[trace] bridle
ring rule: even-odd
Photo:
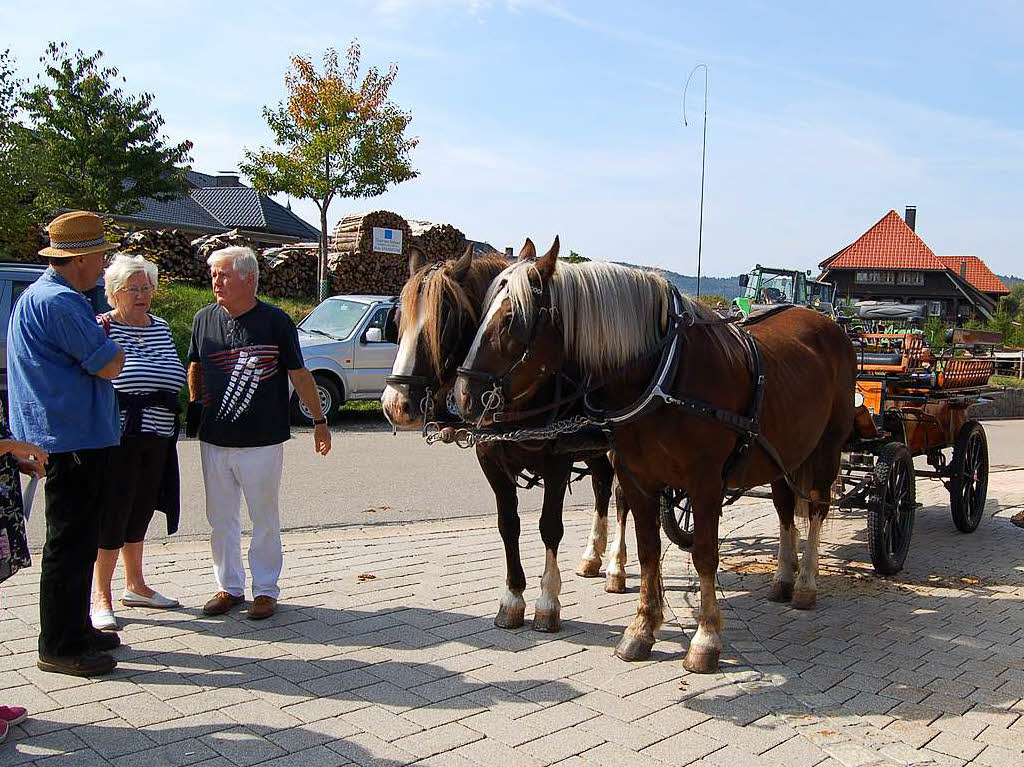
[[[476,422],[479,429],[488,416],[496,423],[525,419],[544,414],[549,414],[549,420],[554,420],[566,406],[575,404],[585,396],[586,392],[583,386],[567,374],[561,365],[555,372],[554,381],[555,391],[553,401],[549,404],[528,410],[506,413],[506,407],[512,404],[517,397],[511,397],[511,380],[516,371],[529,360],[532,355],[542,319],[546,318],[554,328],[559,329],[561,321],[557,308],[550,306],[550,295],[547,283],[542,281],[541,287],[530,287],[533,293],[542,305],[534,313],[532,322],[528,328],[521,317],[514,316],[507,333],[524,348],[523,353],[497,374],[460,366],[457,370],[457,374],[482,383],[487,387],[481,395],[482,414]],[[562,390],[567,383],[573,391],[568,397],[562,397]],[[542,364],[541,373],[546,370]],[[497,294],[503,286],[498,286]]]
[[[435,420],[435,396],[443,387],[443,383],[446,377],[445,373],[458,364],[458,345],[466,319],[456,306],[453,311],[448,312],[441,329],[440,342],[442,351],[448,350],[443,359],[438,377],[419,375],[390,375],[385,378],[385,383],[394,386],[406,386],[424,389],[425,395],[419,402],[420,414],[424,416],[424,423]],[[445,262],[439,261],[426,270],[421,281],[421,289],[432,274],[445,266]],[[453,420],[453,416],[447,412],[445,420]]]

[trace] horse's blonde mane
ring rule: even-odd
[[[554,275],[548,283],[552,307],[556,310],[562,326],[564,346],[568,359],[583,368],[595,372],[617,370],[651,350],[659,341],[664,331],[669,301],[668,282],[655,272],[596,262],[573,264],[559,262]],[[534,261],[521,261],[507,268],[491,286],[483,305],[488,306],[502,285],[507,286],[513,314],[522,317],[527,326],[532,326],[537,309],[534,288],[540,284]]]
[[[407,281],[400,294],[401,310],[400,334],[414,331],[423,314],[423,336],[432,367],[439,376],[444,365],[442,343],[443,321],[442,312],[445,296],[449,297],[459,313],[468,316],[473,326],[478,322],[482,298],[492,279],[507,263],[501,256],[486,255],[474,258],[469,272],[463,282],[456,281],[449,274],[459,259],[450,259],[440,268],[423,267]]]

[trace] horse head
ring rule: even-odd
[[[410,277],[403,289],[396,315],[398,354],[381,400],[385,415],[395,428],[412,429],[421,427],[425,420],[444,419],[450,410],[447,399],[454,383],[456,368],[471,344],[485,289],[504,263],[493,257],[473,258],[472,245],[468,245],[462,256],[428,265],[419,250],[412,248],[409,261]]]
[[[551,247],[539,260],[533,245],[528,239],[516,263],[504,270],[489,288],[484,304],[485,315],[477,330],[463,366],[459,368],[455,392],[456,405],[463,418],[486,425],[499,419],[506,422],[515,419],[517,409],[521,412],[537,393],[561,368],[564,356],[562,331],[551,298],[550,284],[558,265],[559,241],[557,235]]]

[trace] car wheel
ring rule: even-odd
[[[322,374],[313,374],[321,409],[328,422],[332,422],[343,402],[343,398],[337,384],[327,376]],[[312,415],[295,392],[292,397],[292,411],[293,421],[298,424],[307,426],[312,425]]]

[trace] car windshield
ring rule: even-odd
[[[303,332],[319,335],[324,335],[342,340],[350,335],[366,312],[368,308],[366,304],[348,300],[335,298],[326,300],[314,309],[298,326]]]

